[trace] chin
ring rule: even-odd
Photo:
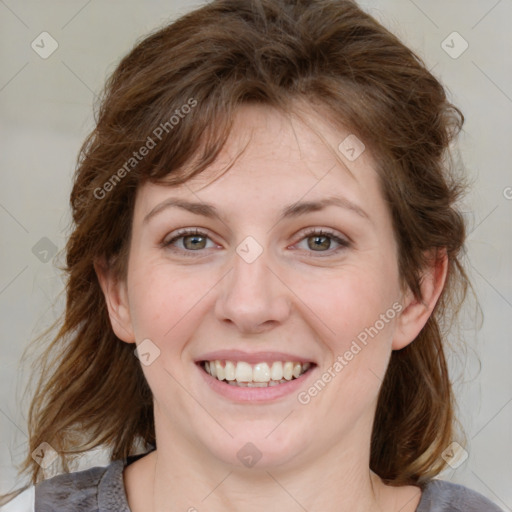
[[[271,469],[286,465],[295,459],[299,454],[303,453],[306,440],[301,437],[299,432],[284,431],[281,436],[276,433],[279,428],[278,422],[263,422],[264,426],[257,428],[253,425],[247,428],[238,428],[238,432],[230,430],[234,437],[229,439],[224,438],[222,443],[211,444],[211,437],[205,447],[210,450],[213,456],[226,464],[241,468],[245,467],[249,469]]]

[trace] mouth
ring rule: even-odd
[[[286,361],[264,361],[254,364],[244,361],[238,361],[215,359],[217,360],[204,360],[197,363],[201,370],[218,381],[231,386],[250,388],[265,388],[285,385],[290,382],[299,379],[305,374],[311,371],[316,365],[312,362]]]

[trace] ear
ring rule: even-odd
[[[94,267],[101,287],[104,295],[112,327],[114,332],[119,339],[128,343],[135,343],[135,337],[133,331],[129,307],[127,289],[125,281],[116,278],[111,267],[104,258],[94,261]]]
[[[393,350],[399,350],[410,344],[417,337],[429,318],[437,302],[445,284],[448,268],[448,257],[445,249],[435,251],[431,256],[427,267],[424,271],[420,285],[424,302],[417,301],[409,288],[406,293],[402,304],[404,308],[397,319],[392,346]]]

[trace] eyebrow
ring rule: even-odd
[[[337,206],[350,211],[367,220],[371,221],[370,217],[362,208],[346,198],[339,196],[333,196],[314,201],[298,202],[288,205],[282,210],[279,221],[289,218],[297,217],[305,214],[322,210],[330,206]],[[194,214],[222,221],[221,216],[216,207],[212,204],[201,202],[191,202],[186,200],[175,198],[169,198],[154,207],[143,219],[144,224],[162,211],[172,207],[176,207],[185,210]]]

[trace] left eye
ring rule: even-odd
[[[316,229],[303,234],[302,240],[307,240],[307,246],[315,252],[337,252],[350,246],[350,242],[346,239],[342,238],[331,232]],[[330,251],[324,251],[323,248],[330,249],[333,240],[335,242],[341,247],[339,247]]]
[[[307,240],[307,246],[314,252],[336,252],[350,246],[350,242],[346,239],[342,238],[331,232],[316,229],[303,234],[300,242]],[[206,248],[206,241],[210,238],[207,234],[196,229],[186,229],[180,231],[172,238],[163,242],[161,246],[167,247],[176,252],[181,251],[185,253],[196,252]],[[329,251],[332,241],[341,246],[336,249]],[[176,242],[182,239],[182,248],[176,248]]]

